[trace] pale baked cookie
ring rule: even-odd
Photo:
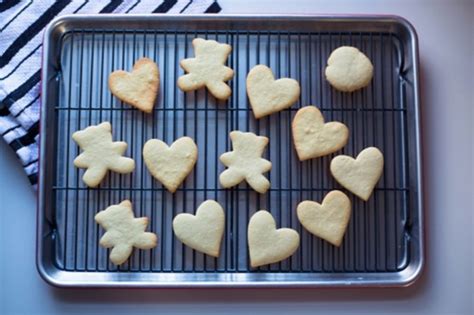
[[[351,214],[351,203],[348,197],[342,192],[337,190],[333,190],[326,195],[321,204],[313,201],[302,201],[297,207],[297,216],[301,224],[312,234],[326,240],[327,241],[336,246],[340,246],[348,224]]]
[[[248,226],[248,242],[251,266],[256,267],[281,261],[289,257],[295,252],[299,245],[300,239],[299,235],[295,230],[288,228],[284,228],[276,229],[276,223],[272,215],[267,210],[260,210],[253,215],[250,220]]]
[[[228,188],[237,185],[244,180],[256,191],[263,194],[270,188],[270,181],[262,174],[271,170],[271,162],[261,157],[269,140],[265,137],[256,135],[249,132],[233,131],[229,134],[232,142],[233,151],[227,152],[220,156],[220,161],[229,168],[221,173],[219,179],[222,186]]]
[[[198,251],[214,257],[218,257],[220,253],[220,247],[224,230],[224,224],[225,218],[224,211],[220,204],[213,200],[207,200],[202,203],[197,210],[195,215],[184,213],[178,214],[173,221],[173,229],[176,236],[182,243]]]
[[[377,182],[382,174],[384,162],[383,154],[376,147],[368,147],[359,153],[356,159],[352,158],[351,156],[341,155],[337,156],[331,161],[330,168],[332,174],[339,183],[347,189],[362,199],[366,201],[368,200]]]
[[[194,141],[188,137],[181,137],[174,142],[171,146],[169,146],[161,140],[155,139],[148,140],[143,147],[143,155],[145,163],[152,176],[162,183],[171,193],[175,192],[180,185],[192,170],[197,160],[198,153],[198,149]]]
[[[288,78],[275,79],[271,69],[264,65],[257,65],[250,70],[247,77],[246,84],[248,97],[255,117],[257,119],[277,112],[290,107],[297,101],[300,95],[300,88],[299,84],[296,80]]]
[[[368,85],[373,77],[373,65],[366,55],[354,47],[348,46],[342,46],[334,50],[331,54],[330,54],[325,72],[326,78],[334,88],[344,92],[352,92]]]
[[[180,65],[187,73],[179,78],[177,83],[180,89],[187,92],[206,87],[213,96],[221,100],[226,100],[231,94],[231,88],[224,82],[231,79],[234,74],[234,70],[224,65],[232,49],[230,45],[226,44],[221,44],[214,40],[207,40],[200,38],[195,38],[192,42],[195,53],[195,58],[188,58],[180,61]]]
[[[109,122],[104,122],[96,126],[90,126],[82,130],[77,131],[72,134],[73,139],[83,151],[81,154],[74,159],[74,165],[79,168],[86,168],[83,178],[84,183],[90,187],[94,187],[98,186],[109,170],[123,174],[129,173],[133,171],[135,167],[135,163],[133,159],[122,156],[127,148],[127,143],[123,142],[116,142],[112,141],[111,126]]]
[[[149,232],[145,232],[148,222],[148,218],[144,217],[139,218],[135,218],[132,209],[132,203],[128,200],[124,200],[119,204],[110,206],[106,209],[96,214],[95,221],[103,227],[106,231],[100,240],[100,245],[106,248],[113,248],[110,252],[110,259],[114,264],[119,265],[125,262],[131,254],[134,246],[141,249],[149,249],[154,248],[157,244],[157,238],[156,234]]]
[[[293,120],[292,125],[293,137],[295,146],[298,156],[301,161],[323,156],[337,151],[346,145],[349,135],[349,130],[343,123],[337,122],[329,122],[325,123],[324,118],[318,108],[314,106],[307,106],[298,110]]]
[[[124,102],[129,104],[149,114],[153,109],[158,92],[160,83],[159,76],[159,70],[157,64],[150,59],[146,58],[141,58],[135,62],[132,72],[127,72],[122,70],[118,70],[111,73],[108,81],[111,92],[118,98]]]

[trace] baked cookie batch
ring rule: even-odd
[[[108,121],[76,132],[71,136],[83,151],[73,162],[76,167],[86,169],[83,176],[84,183],[90,187],[97,187],[109,170],[124,174],[132,172],[136,166],[133,159],[123,156],[128,144],[112,140],[112,127]],[[177,86],[186,92],[206,87],[215,98],[225,101],[232,94],[228,82],[235,72],[225,64],[232,49],[230,45],[196,37],[192,42],[196,57],[183,60],[179,63],[186,73],[178,79]],[[270,182],[264,174],[271,170],[272,164],[262,156],[270,139],[253,133],[236,130],[229,133],[233,150],[220,155],[220,162],[227,167],[219,176],[221,187],[230,188],[244,181],[257,192],[263,194],[270,188]],[[100,245],[111,249],[110,260],[118,265],[126,261],[134,248],[149,249],[157,245],[157,234],[145,232],[148,222],[148,218],[134,218],[131,201],[125,200],[119,204],[110,206],[96,215],[95,219],[106,231],[100,240]],[[300,161],[317,158],[337,152],[347,144],[350,130],[341,122],[326,122],[318,107],[309,105],[298,110],[292,121],[293,142]],[[198,158],[198,149],[194,140],[188,137],[181,137],[169,145],[158,139],[148,139],[143,148],[143,159],[151,175],[172,193],[176,191],[194,167]],[[256,267],[281,261],[292,255],[299,246],[300,236],[294,229],[278,228],[272,215],[267,210],[259,210],[250,218],[248,226],[248,244],[251,267]],[[218,258],[224,232],[225,212],[221,205],[213,200],[206,200],[197,209],[195,215],[187,213],[178,214],[173,221],[173,230],[176,236],[183,244],[208,255]],[[351,215],[351,201],[342,191],[334,190],[327,194],[321,202],[306,200],[299,203],[296,210],[298,219],[305,229],[335,246],[340,246]],[[254,115],[257,119],[291,107],[300,97],[300,84],[292,78],[275,78],[271,69],[264,65],[257,65],[248,72],[246,84],[248,98]],[[160,80],[158,65],[147,57],[137,60],[131,72],[120,70],[112,72],[109,77],[109,87],[113,95],[128,104],[147,113],[152,112],[159,89]],[[344,155],[335,156],[330,163],[331,175],[344,187],[363,200],[368,200],[383,171],[383,155],[376,147],[368,147],[361,151],[356,158]],[[333,87],[344,92],[351,92],[367,86],[373,77],[373,66],[369,59],[355,47],[342,46],[331,52],[325,72],[326,78]]]

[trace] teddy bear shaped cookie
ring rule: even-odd
[[[180,65],[187,73],[179,78],[177,83],[180,89],[186,92],[195,90],[206,87],[213,96],[220,100],[226,100],[231,94],[231,88],[224,82],[231,79],[234,74],[234,70],[224,65],[232,49],[230,45],[219,43],[213,40],[207,40],[200,38],[195,38],[192,43],[195,51],[195,57],[181,60]]]

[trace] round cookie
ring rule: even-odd
[[[333,51],[329,57],[327,63],[328,64],[325,70],[325,76],[332,86],[338,90],[345,92],[352,92],[368,85],[373,77],[373,66],[369,58],[355,47],[347,46],[341,46]]]

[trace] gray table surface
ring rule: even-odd
[[[334,1],[289,0],[285,1],[259,0],[220,0],[224,13],[381,13],[401,15],[413,23],[418,32],[420,43],[424,169],[427,244],[426,269],[421,279],[409,288],[369,289],[259,290],[255,289],[205,290],[111,290],[59,289],[48,286],[38,275],[34,262],[35,248],[36,198],[13,152],[0,140],[0,314],[139,314],[290,314],[326,314],[332,312],[340,314],[411,314],[473,314],[473,222],[473,132],[474,49],[473,45],[474,23],[474,1]]]

